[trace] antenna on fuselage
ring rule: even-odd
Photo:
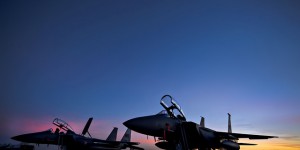
[[[232,114],[228,113],[228,133],[232,133],[231,120],[231,115]]]
[[[205,118],[201,116],[200,127],[205,127]]]

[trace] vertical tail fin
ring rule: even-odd
[[[201,116],[200,127],[205,127],[205,118]]]
[[[232,133],[231,120],[231,115],[232,114],[228,113],[228,133]]]
[[[123,142],[130,142],[131,140],[131,130],[129,129],[127,129],[124,135],[121,140]]]
[[[106,140],[109,141],[116,141],[117,136],[118,128],[114,127],[114,128],[107,138]]]

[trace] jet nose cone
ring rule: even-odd
[[[17,141],[22,141],[23,137],[22,139],[22,136],[18,135],[20,136],[15,136],[10,138]]]
[[[146,116],[144,117],[140,117],[131,119],[123,123],[126,127],[136,132],[143,133],[141,134],[151,135],[155,136],[160,129],[161,127],[159,126],[160,122],[158,119],[158,118],[151,116]]]
[[[138,117],[140,118],[135,118],[128,120],[123,123],[126,127],[134,131],[138,132],[142,132],[143,130],[147,130],[149,127],[149,120],[146,119],[142,117]]]
[[[124,125],[128,128],[131,129],[135,128],[135,127],[137,124],[136,119],[131,119],[126,121],[122,124]]]

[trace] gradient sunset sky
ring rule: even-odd
[[[88,117],[95,117],[91,127],[91,134],[95,137],[105,139],[114,126],[119,128],[119,140],[126,130],[122,123],[131,118],[158,113],[162,108],[159,104],[160,98],[166,94],[172,95],[181,105],[189,121],[200,122],[200,116],[206,117],[206,126],[219,131],[227,131],[227,113],[231,112],[233,132],[273,135],[281,138],[268,140],[249,141],[260,145],[253,147],[242,147],[243,150],[300,150],[300,1],[294,0],[204,1],[147,1],[141,0],[119,1],[114,0],[106,1],[95,0],[83,1],[21,1],[1,0],[0,5],[0,120],[0,143],[16,143],[9,138],[19,134],[46,130],[53,127],[52,120],[57,117],[67,121],[79,134]],[[146,149],[155,149],[153,138],[132,132],[132,141],[141,141]],[[47,149],[46,146],[38,149]]]

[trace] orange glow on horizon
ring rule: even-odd
[[[153,144],[153,145],[158,141],[155,142],[153,138],[149,139],[139,139],[135,141],[141,143],[146,144]]]
[[[242,150],[300,150],[300,138],[297,136],[287,138],[277,138],[265,140],[249,140],[243,139],[238,141],[241,143],[253,143],[259,145],[253,146],[241,146]],[[43,118],[42,120],[26,119],[23,118],[12,123],[9,130],[14,131],[14,134],[9,136],[14,136],[19,134],[23,134],[27,133],[34,132],[44,131],[52,127],[55,131],[56,126],[52,124],[53,119],[47,118]],[[104,120],[94,120],[91,126],[92,134],[97,138],[103,139],[107,137],[109,133],[113,128],[111,124]],[[132,131],[132,137],[131,141],[138,142],[142,145],[140,146],[150,147],[147,149],[156,149],[155,143],[156,143],[153,137],[149,135],[148,140],[146,135],[139,134]],[[70,120],[66,120],[70,126],[74,129],[76,133],[80,133],[82,129],[86,122],[87,121],[83,119],[78,121]],[[123,136],[124,131],[119,130],[118,136]]]
[[[300,148],[300,140],[296,138],[297,139],[291,139],[289,140],[281,138],[273,138],[275,139],[259,140],[248,140],[242,139],[244,140],[239,140],[240,143],[250,143],[257,144],[259,145],[249,146],[241,146],[241,150],[299,150]],[[150,147],[150,149],[156,148],[155,143],[156,143],[153,138],[149,136],[149,139],[145,138],[140,138],[134,137],[134,140],[141,143],[141,145],[145,146]],[[140,137],[139,135],[138,137]]]
[[[241,140],[238,142],[243,143],[254,143],[259,145],[253,146],[241,146],[241,149],[244,150],[299,150],[300,148],[300,141],[296,139],[292,140],[288,140],[278,138],[278,139],[259,140]]]

